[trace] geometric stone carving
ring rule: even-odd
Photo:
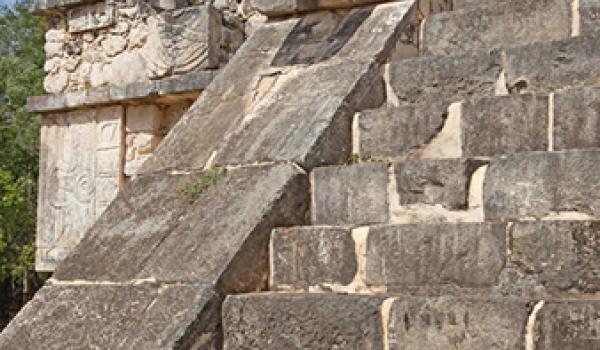
[[[41,146],[39,203],[38,218],[36,270],[41,271],[51,271],[80,240],[87,230],[102,213],[118,193],[120,184],[121,164],[122,125],[123,107],[113,106],[89,110],[82,110],[48,116],[43,119]]]
[[[75,8],[68,11],[68,24],[69,32],[74,33],[92,30],[107,27],[115,23],[115,7],[111,4],[101,2],[99,3]]]

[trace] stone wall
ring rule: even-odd
[[[212,79],[214,75],[229,59],[245,40],[245,23],[248,19],[243,6],[236,1],[199,1],[195,2],[158,0],[55,1],[40,0],[31,2],[30,10],[46,17],[48,25],[44,49],[46,54],[44,86],[49,95],[32,97],[29,102],[30,111],[42,114],[42,154],[40,162],[40,181],[36,269],[50,272],[71,250],[150,155]]]

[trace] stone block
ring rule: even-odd
[[[423,350],[456,349],[474,350],[485,349],[524,349],[525,327],[528,316],[528,304],[524,301],[513,299],[490,299],[484,300],[446,297],[434,298],[409,298],[402,297],[394,300],[391,306],[388,321],[388,342],[390,350]]]
[[[469,187],[472,175],[478,167],[485,163],[460,159],[450,160],[422,160],[394,164],[397,188],[400,198],[400,205],[423,204],[435,205],[440,204],[449,209],[464,209],[468,207]]]
[[[210,290],[201,285],[177,286],[168,286],[159,291],[159,287],[147,284],[135,285],[100,285],[52,285],[42,288],[31,301],[5,330],[0,340],[0,346],[4,349],[79,349],[102,348],[133,348],[130,344],[143,345],[147,349],[163,349],[172,348],[181,341],[188,330],[196,336],[200,336],[207,329],[196,329],[192,328],[198,305],[205,306],[210,299]],[[71,333],[73,329],[89,329],[95,331]],[[73,337],[64,337],[68,332]],[[209,334],[213,339],[215,334]]]
[[[442,128],[447,117],[447,112],[444,104],[440,103],[412,105],[390,108],[385,107],[361,112],[359,119],[359,126],[360,158],[365,159],[377,160],[381,159],[402,161],[418,156],[427,143],[437,135]]]
[[[288,15],[300,12],[328,9],[345,8],[383,2],[382,0],[302,0],[250,0],[253,8],[270,17],[274,17]]]
[[[366,284],[374,286],[386,286],[388,291],[406,291],[413,287],[419,287],[421,291],[428,290],[434,291],[449,285],[465,288],[485,288],[495,286],[504,264],[505,247],[504,224],[474,223],[472,224],[420,224],[376,226],[370,228],[367,242],[366,265]]]
[[[587,35],[563,40],[547,42],[512,48],[506,50],[506,83],[509,91],[545,90],[563,87],[585,85],[595,83],[600,77],[600,33]]]
[[[98,3],[88,5],[76,7],[68,11],[68,22],[69,32],[74,33],[99,29],[113,25],[116,20],[114,4]]]
[[[322,294],[265,294],[229,296],[223,305],[224,349],[336,349],[382,349],[384,337],[380,309],[382,298],[373,296]]]
[[[597,175],[600,170],[600,150],[574,150],[572,151],[546,152],[530,152],[500,157],[493,161],[487,171],[484,186],[484,207],[486,220],[516,220],[534,217],[538,218],[567,213],[596,216],[600,215],[600,190],[597,179]]]
[[[346,228],[324,227],[309,227],[283,228],[274,230],[271,239],[271,277],[270,290],[300,289],[307,290],[311,286],[346,285],[351,283],[357,272],[357,264],[355,246],[351,230]]]
[[[487,6],[472,7],[467,9],[433,15],[426,20],[423,30],[423,54],[432,56],[443,55],[456,55],[473,50],[515,46],[547,41],[565,39],[569,38],[571,34],[571,0],[522,0],[491,3]]]
[[[104,210],[114,193],[113,189],[119,186],[121,136],[123,109],[119,105],[91,110],[82,110],[57,114],[43,120],[41,136],[39,209],[38,213],[37,246],[45,249],[45,253],[37,255],[42,259],[47,256],[47,261],[39,260],[35,263],[41,271],[53,270],[55,266],[66,253],[75,247],[81,238]],[[100,177],[104,186],[96,189]],[[111,193],[100,193],[106,189]]]
[[[600,3],[595,0],[579,0],[579,7],[580,29],[581,34],[589,34],[597,31],[600,19]]]
[[[600,282],[596,272],[600,270],[600,259],[597,253],[600,248],[600,222],[566,221],[549,222],[514,223],[508,229],[511,246],[511,252],[509,256],[507,268],[511,270],[513,279],[506,281],[506,288],[517,289],[549,295],[571,295],[585,293],[595,293],[600,291]]]
[[[458,56],[421,58],[397,61],[389,64],[389,83],[401,104],[415,103],[422,104],[431,104],[445,101],[446,106],[451,102],[456,102],[470,97],[489,96],[495,95],[498,80],[502,69],[501,66],[500,51],[477,51]]]
[[[143,105],[138,105],[128,106],[126,110],[126,130],[128,133],[135,132],[154,132],[158,133],[160,130],[161,119],[164,118],[164,111],[156,105],[148,104]]]
[[[307,178],[291,165],[260,166],[233,170],[206,189],[195,200],[185,193],[190,187],[202,178],[203,173],[194,173],[187,175],[169,175],[165,173],[140,176],[133,180],[94,226],[71,256],[63,263],[54,275],[58,280],[77,280],[126,281],[138,278],[151,278],[161,281],[184,281],[210,283],[219,278],[222,288],[232,291],[254,290],[267,284],[268,243],[270,231],[273,227],[294,224],[303,224],[307,207]],[[215,252],[211,257],[202,252]],[[232,220],[215,220],[227,217]]]
[[[461,107],[461,131],[463,153],[464,157],[492,157],[505,154],[528,151],[544,151],[548,149],[548,97],[532,95],[520,95],[516,96],[500,96],[466,100]]]
[[[553,131],[554,145],[555,150],[594,148],[600,147],[600,89],[591,87],[589,88],[567,89],[556,92],[554,96],[554,127]]]
[[[381,223],[387,222],[389,218],[388,185],[389,180],[387,163],[370,163],[358,165],[315,168],[313,172],[312,206],[311,210],[312,222],[317,225],[335,225]]]
[[[535,349],[544,350],[564,349],[567,350],[591,350],[600,348],[600,340],[598,337],[598,329],[600,326],[600,303],[596,300],[582,301],[549,302],[542,307],[537,314],[534,326],[535,335],[534,342]]]

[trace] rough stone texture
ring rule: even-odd
[[[225,63],[240,45],[232,37],[243,37],[243,27],[236,28],[222,21],[223,14],[211,6],[189,6],[165,10],[148,1],[118,2],[101,2],[73,7],[65,13],[57,12],[47,15],[48,29],[45,47],[47,61],[44,68],[47,74],[44,85],[47,91],[52,94],[109,86],[121,86],[134,83],[147,83],[152,79],[161,79],[206,69],[218,68],[221,62]],[[223,32],[230,33],[226,38],[222,37]]]
[[[223,317],[225,344],[223,349],[383,349],[383,332],[380,310],[381,298],[372,296],[321,294],[266,294],[231,296],[226,299],[223,309]]]
[[[29,9],[32,12],[36,14],[42,14],[48,11],[53,11],[57,9],[67,8],[69,7],[78,6],[96,1],[97,0],[35,0],[28,3]]]
[[[119,190],[121,169],[120,157],[123,108],[119,106],[85,110],[56,115],[44,119],[41,138],[39,202],[37,233],[37,247],[36,270],[41,271],[51,271],[81,239],[83,235],[104,211]]]
[[[213,283],[219,278],[229,291],[244,290],[266,286],[268,241],[271,228],[285,224],[302,224],[305,216],[307,191],[306,176],[290,165],[271,166],[243,168],[231,171],[214,185],[209,187],[195,201],[184,193],[203,174],[179,175],[167,175],[163,173],[145,176],[138,180],[134,180],[85,237],[82,244],[61,264],[54,276],[60,280],[90,280],[127,281],[139,278],[152,278],[164,282],[192,282]]]
[[[82,349],[100,348],[105,349],[128,348],[163,349],[172,348],[181,343],[186,332],[190,332],[197,338],[214,333],[217,329],[206,323],[205,328],[192,326],[197,314],[198,308],[208,303],[212,297],[210,289],[203,285],[158,287],[150,284],[140,285],[71,285],[67,286],[53,285],[44,287],[4,331],[0,340],[0,346],[4,349]]]
[[[508,89],[512,91],[533,90],[542,90],[557,87],[592,84],[596,82],[600,77],[600,34],[590,34],[583,36],[557,41],[541,43],[508,49],[506,51],[506,77]]]
[[[579,89],[572,89],[562,90],[556,93],[554,97],[554,129],[553,133],[555,150],[594,148],[600,147],[600,89],[596,88],[583,88]]]
[[[508,154],[527,151],[544,151],[548,149],[548,96],[520,95],[518,96],[501,96],[467,100],[461,105],[461,133],[463,153],[464,157],[491,157],[503,154]]]
[[[468,205],[469,186],[472,174],[479,167],[485,163],[458,159],[454,160],[423,160],[394,164],[397,187],[400,198],[400,204],[405,205],[416,204],[420,203],[433,205],[440,204],[449,209],[465,209]]]
[[[495,95],[496,84],[501,72],[500,55],[498,51],[485,52],[477,51],[458,56],[424,58],[403,60],[390,63],[389,69],[390,73],[390,84],[400,103],[419,103],[428,104],[440,102],[454,102],[471,97]]]
[[[401,161],[418,156],[426,144],[437,135],[443,126],[447,116],[446,108],[441,102],[431,104],[413,105],[390,108],[386,107],[361,112],[359,119],[360,155],[361,159],[369,159],[373,160],[386,159]]]
[[[600,281],[599,277],[600,265],[600,222],[566,221],[551,222],[514,223],[509,227],[509,238],[511,245],[507,268],[509,278],[505,283],[504,288],[512,289],[514,294],[525,292],[550,295],[561,295],[585,293],[594,293],[600,291]]]
[[[120,87],[101,87],[50,95],[36,96],[28,98],[27,108],[30,113],[39,113],[54,112],[85,107],[96,107],[108,104],[137,101],[146,101],[158,97],[165,97],[175,100],[188,98],[180,95],[191,94],[195,96],[205,89],[212,80],[215,74],[210,71],[200,71],[202,72],[192,73],[166,79],[142,83],[135,83]]]
[[[388,325],[388,341],[390,350],[404,349],[408,350],[469,349],[477,350],[482,349],[524,349],[524,334],[528,313],[528,305],[523,301],[512,299],[496,299],[484,300],[451,298],[447,297],[420,299],[403,297],[395,300],[391,307]]]
[[[356,6],[376,3],[385,1],[379,0],[300,0],[250,0],[253,7],[262,13],[269,16],[279,16],[293,14],[299,12],[313,11],[323,9],[327,9],[344,8]]]
[[[544,350],[564,349],[567,350],[587,350],[598,349],[600,346],[600,340],[598,336],[598,330],[600,326],[600,303],[597,299],[588,301],[556,302],[551,302],[544,305],[537,315],[535,326],[535,330],[538,337],[535,338],[535,349]]]
[[[524,45],[532,43],[570,38],[571,32],[571,0],[521,0],[492,3],[488,6],[484,6],[434,15],[426,20],[423,30],[423,55],[456,55],[470,50]]]
[[[359,165],[316,168],[313,172],[312,205],[311,211],[312,223],[318,225],[335,225],[381,223],[387,222],[389,218],[388,190],[388,163],[368,163]]]
[[[422,292],[429,289],[435,290],[446,285],[454,285],[467,288],[484,288],[494,286],[504,265],[505,244],[504,225],[476,223],[472,224],[420,224],[377,226],[370,228],[367,244],[366,263],[366,283],[375,286],[386,286],[388,291],[407,290],[412,287],[418,287]]]
[[[282,228],[274,230],[271,239],[271,277],[270,290],[285,290],[292,285],[294,289],[307,289],[312,286],[323,286],[329,284],[349,285],[357,272],[355,245],[350,229],[329,227],[317,227]]]
[[[408,3],[378,5],[370,17],[335,57],[325,62],[307,67],[269,67],[274,56],[298,21],[294,19],[261,27],[245,44],[200,98],[190,111],[173,130],[156,152],[156,157],[151,157],[142,168],[142,172],[168,168],[202,168],[212,157],[219,164],[225,164],[274,160],[294,161],[307,168],[322,164],[340,163],[348,157],[350,150],[350,131],[351,117],[356,110],[377,106],[382,102],[380,94],[373,94],[374,89],[382,84],[372,63],[384,52],[389,52],[395,27],[401,26],[404,16],[410,7]],[[205,130],[204,138],[195,137],[197,130]],[[316,93],[322,89],[329,90],[330,94]],[[336,78],[336,84],[332,83],[326,76]],[[243,76],[238,75],[240,71],[250,72]],[[305,84],[313,80],[317,85]],[[232,87],[233,78],[237,82]],[[355,51],[360,54],[351,55]],[[372,33],[387,33],[382,35]]]
[[[524,217],[540,217],[563,212],[574,212],[582,214],[595,215],[600,215],[600,192],[598,188],[597,174],[600,170],[600,150],[575,150],[573,151],[547,152],[529,152],[497,158],[491,164],[487,171],[484,186],[484,207],[486,220],[501,220],[520,219]]]
[[[579,13],[581,24],[581,33],[586,34],[591,33],[597,30],[600,19],[600,3],[595,0],[579,0]]]

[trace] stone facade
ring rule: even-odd
[[[50,272],[72,249],[123,187],[137,172],[210,81],[217,70],[224,65],[245,40],[243,6],[234,1],[201,2],[195,4],[179,1],[82,1],[63,3],[32,2],[31,8],[47,17],[48,27],[44,49],[46,54],[44,87],[50,95],[30,98],[29,110],[43,113],[40,201],[37,248],[37,270]]]

